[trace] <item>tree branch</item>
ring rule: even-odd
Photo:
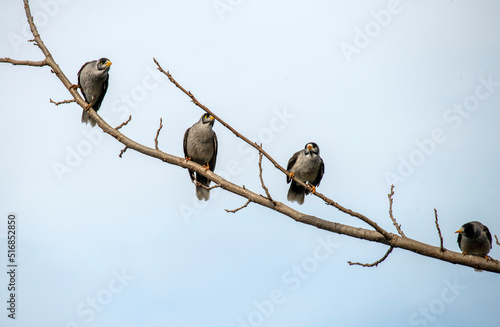
[[[56,102],[50,98],[49,100],[51,104],[52,103],[57,106],[62,104],[66,104],[75,102],[75,100],[73,99],[69,100],[65,100],[58,102]]]
[[[397,231],[402,237],[406,237],[401,228],[401,225],[398,224],[394,216],[393,215],[393,210],[392,208],[393,204],[394,186],[395,185],[391,185],[391,191],[388,195],[389,201],[389,213],[390,217],[393,222],[394,226],[395,226]]]
[[[258,164],[259,168],[259,176],[261,183],[261,185],[265,192],[268,199],[274,202],[274,201],[271,196],[268,189],[265,184],[263,179],[262,172],[263,174],[262,165],[262,154],[263,153],[259,152],[259,160]]]
[[[126,150],[130,147],[126,146],[120,151],[119,157],[122,158],[122,156],[126,151]]]
[[[343,207],[318,192],[314,193],[327,203],[345,213],[358,218],[372,226],[375,231],[342,224],[310,215],[305,214],[277,201],[272,201],[242,186],[237,185],[227,180],[195,163],[184,159],[138,143],[126,136],[105,122],[93,109],[88,109],[88,113],[97,123],[100,128],[125,146],[121,154],[130,148],[143,154],[170,164],[194,171],[206,177],[227,191],[245,198],[249,201],[270,209],[287,216],[298,222],[316,227],[330,232],[388,245],[392,248],[399,248],[414,252],[421,255],[438,259],[444,261],[489,271],[500,273],[500,262],[496,260],[487,260],[481,257],[473,256],[464,256],[460,253],[449,251],[443,251],[438,247],[433,246],[405,237],[390,233],[381,228],[374,222],[363,215]],[[59,67],[42,41],[31,16],[28,0],[24,0],[26,15],[36,44],[45,56],[45,60],[82,109],[86,108],[87,104],[74,88],[72,88],[72,84]],[[251,145],[269,159],[280,170],[287,175],[290,174],[257,145]],[[192,94],[179,86],[177,86],[202,108]],[[224,122],[214,114],[204,109],[215,117],[220,123]],[[249,144],[253,144],[247,139],[242,136],[243,140]],[[300,181],[296,180],[299,184],[308,186]],[[236,136],[240,134],[235,131]]]
[[[156,134],[156,136],[154,140],[155,145],[155,149],[157,150],[159,149],[158,146],[158,138],[161,130],[163,126],[162,123],[162,119],[160,116],[160,124]]]
[[[220,123],[238,137],[261,153],[279,170],[294,180],[298,184],[310,190],[311,193],[322,199],[327,204],[332,206],[345,213],[361,220],[372,227],[385,238],[390,241],[392,237],[391,234],[386,231],[373,221],[361,214],[346,208],[316,191],[314,193],[311,186],[298,179],[294,176],[290,176],[290,173],[277,163],[277,161],[273,158],[260,146],[255,142],[252,142],[247,138],[238,132],[214,113],[207,107],[199,102],[194,95],[179,84],[173,77],[170,72],[163,69],[157,60],[153,58],[154,61],[158,67],[157,69],[168,77],[168,78],[173,84],[190,98],[193,103],[212,116]]]
[[[9,58],[5,57],[7,58],[0,58],[0,62],[11,63],[9,64],[16,65],[23,65],[27,66],[40,67],[47,66],[49,65],[47,61],[48,60],[37,61],[21,60],[17,60]]]
[[[444,247],[443,246],[443,239],[439,225],[438,220],[438,216],[437,211],[434,207],[435,218],[435,222],[438,233],[440,240],[440,247],[441,251],[445,251]]]
[[[130,114],[128,120],[120,124],[119,126],[115,127],[115,130],[119,130],[120,129],[124,126],[126,125],[131,121],[132,117]]]
[[[369,264],[365,264],[357,262],[354,262],[348,261],[349,266],[350,265],[359,265],[363,267],[376,267],[387,258],[394,248],[395,247],[391,246],[383,257],[377,261],[373,263]]]
[[[498,238],[496,234],[494,235],[496,240],[496,244],[500,246],[500,243]]]
[[[249,199],[244,205],[233,210],[223,209],[228,213],[235,213],[240,210],[248,206],[248,204],[252,201]]]

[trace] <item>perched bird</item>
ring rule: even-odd
[[[324,173],[324,163],[322,159],[319,155],[319,148],[316,143],[311,142],[306,144],[304,149],[295,153],[288,162],[287,169],[293,176],[304,182],[308,182],[313,188],[313,193],[315,192],[315,188],[319,185]],[[288,176],[287,177],[287,183],[291,183],[288,193],[287,199],[292,202],[297,201],[298,204],[303,204],[305,195],[309,194],[309,190],[299,185]]]
[[[82,91],[84,98],[89,105],[88,108],[92,107],[97,112],[100,107],[108,87],[108,83],[109,77],[108,72],[112,63],[108,58],[102,58],[101,59],[88,62],[82,66],[78,73],[78,85]],[[88,114],[84,109],[82,116],[82,123],[90,123],[93,128],[97,124]]]
[[[476,221],[472,221],[465,224],[458,230],[454,233],[459,233],[457,241],[460,248],[463,253],[482,257],[489,258],[487,255],[492,247],[492,237],[488,228],[481,223]]]
[[[212,128],[214,124],[214,117],[207,113],[199,119],[200,120],[185,131],[183,143],[184,153],[186,160],[191,160],[212,171],[215,169],[218,144],[216,135]],[[203,186],[196,185],[196,195],[198,199],[207,201],[210,195],[208,190],[202,186],[209,187],[211,181],[196,172],[196,180]],[[195,179],[194,172],[195,171],[189,170],[189,174],[192,181]]]

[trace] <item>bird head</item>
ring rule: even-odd
[[[201,118],[201,122],[204,124],[210,124],[212,127],[215,121],[215,117],[207,113],[205,113]]]
[[[312,154],[319,155],[319,148],[317,144],[313,142],[310,142],[305,145],[305,154],[308,155],[312,153]]]
[[[469,238],[471,238],[475,236],[476,234],[480,233],[480,230],[475,228],[475,222],[471,222],[464,224],[460,229],[455,232],[455,233],[459,233]]]
[[[109,70],[110,67],[112,63],[109,59],[105,58],[102,58],[98,60],[97,64],[97,68],[100,70]]]

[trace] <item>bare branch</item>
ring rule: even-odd
[[[358,218],[372,226],[375,230],[360,228],[334,222],[329,219],[324,219],[300,212],[280,202],[274,202],[242,186],[237,185],[208,170],[197,164],[179,157],[146,146],[136,142],[109,125],[91,108],[86,111],[97,123],[100,128],[125,146],[121,154],[129,148],[143,154],[170,164],[194,171],[216,183],[216,187],[221,187],[228,191],[269,209],[287,216],[298,222],[339,234],[384,244],[394,248],[401,248],[425,256],[452,263],[494,272],[500,273],[500,262],[495,260],[488,260],[482,257],[472,256],[464,256],[460,253],[449,251],[441,251],[440,248],[411,239],[387,232],[370,219],[363,215],[343,207],[317,192],[314,194],[333,206],[345,213]],[[45,59],[55,74],[72,95],[80,106],[85,109],[88,105],[78,93],[69,80],[64,74],[42,41],[31,16],[28,0],[24,0],[26,15],[36,44],[45,55]],[[287,174],[289,173],[256,144],[252,144],[248,139],[242,138],[259,151],[274,164],[276,168]],[[188,96],[197,101],[190,92],[184,91]],[[296,180],[299,185],[309,187],[303,182]],[[222,120],[213,115],[221,124]]]
[[[23,65],[27,66],[40,67],[47,66],[49,65],[47,61],[47,60],[38,61],[22,60],[17,60],[9,58],[0,58],[0,62],[11,63],[9,64],[16,65]]]
[[[435,222],[438,233],[440,240],[440,247],[441,251],[445,251],[444,247],[443,246],[443,239],[439,225],[438,220],[438,216],[437,211],[434,207],[435,218]]]
[[[196,185],[197,186],[198,186],[207,190],[212,190],[212,189],[221,187],[221,185],[220,184],[216,184],[212,186],[209,187],[202,184],[196,180],[192,180],[192,183]]]
[[[384,256],[379,260],[373,263],[369,264],[365,264],[357,262],[354,262],[348,261],[349,266],[350,265],[359,265],[363,267],[376,267],[387,258],[394,248],[395,247],[391,246]]]
[[[160,116],[160,125],[157,131],[155,139],[154,138],[155,148],[157,150],[159,150],[158,145],[158,138],[161,130],[163,126],[162,123],[162,119]]]
[[[119,130],[120,129],[124,126],[126,125],[131,121],[132,117],[130,114],[128,120],[120,124],[119,126],[115,127],[115,130]]]
[[[395,226],[397,231],[402,237],[406,237],[401,228],[401,225],[398,224],[394,216],[393,217],[393,212],[392,208],[393,204],[394,186],[395,185],[391,185],[391,191],[388,195],[389,201],[389,211],[390,217],[393,222],[394,226]]]
[[[387,240],[391,240],[393,236],[367,217],[350,209],[345,208],[336,202],[328,198],[322,194],[316,191],[313,192],[312,186],[307,184],[293,176],[285,169],[273,158],[265,151],[256,142],[252,142],[247,138],[238,132],[232,127],[220,118],[208,108],[199,102],[192,93],[188,91],[177,82],[169,72],[164,70],[156,59],[152,58],[158,67],[157,69],[168,77],[171,82],[191,99],[192,102],[206,112],[211,115],[225,127],[238,137],[261,153],[279,170],[294,180],[298,184],[310,190],[311,193],[322,199],[326,204],[330,205],[347,214],[357,218],[363,221],[372,227]]]
[[[500,243],[498,238],[496,234],[494,235],[496,240],[496,244],[500,246]]]
[[[265,184],[263,179],[262,172],[263,172],[262,167],[262,154],[263,153],[259,152],[259,160],[258,164],[259,168],[259,176],[261,183],[261,185],[264,190],[266,194],[268,199],[274,202],[274,201],[271,196],[268,189]]]
[[[75,100],[73,99],[69,100],[65,100],[58,102],[56,102],[51,99],[49,99],[50,101],[50,103],[52,103],[56,105],[57,106],[63,104],[65,104],[75,102]]]
[[[248,206],[248,204],[252,201],[249,199],[244,205],[233,210],[223,209],[228,213],[235,213],[240,210]]]
[[[129,147],[127,146],[125,146],[125,148],[121,150],[120,154],[119,155],[120,158],[122,158],[122,156],[126,151]]]

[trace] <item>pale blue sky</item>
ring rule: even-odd
[[[76,74],[84,62],[102,57],[112,60],[109,88],[99,114],[114,127],[132,114],[133,121],[121,131],[135,140],[151,147],[161,116],[164,126],[159,139],[160,149],[181,157],[183,132],[203,113],[164,77],[156,72],[153,57],[197,98],[241,132],[262,144],[282,165],[309,140],[318,143],[326,168],[319,191],[349,208],[361,212],[392,232],[387,194],[395,181],[394,213],[407,236],[438,246],[433,209],[437,208],[446,249],[458,251],[454,231],[467,221],[480,220],[495,234],[500,234],[498,203],[500,196],[500,109],[500,21],[500,4],[495,1],[245,1],[227,0],[142,2],[57,0],[32,1],[41,36],[66,75],[76,84]],[[315,229],[253,204],[234,215],[223,211],[244,205],[245,199],[214,189],[210,202],[198,202],[186,171],[128,150],[121,159],[117,157],[123,146],[109,136],[80,123],[81,109],[73,103],[56,107],[48,101],[68,99],[69,94],[49,69],[1,64],[0,73],[1,112],[0,267],[6,271],[6,229],[8,212],[18,213],[18,313],[14,324],[2,308],[0,326],[219,326],[448,326],[495,325],[499,322],[500,284],[495,274],[449,264],[397,249],[377,268],[351,267],[346,261],[374,262],[384,254],[387,247]],[[220,145],[216,172],[261,194],[256,154],[219,124],[214,124]],[[21,0],[0,3],[0,57],[41,60],[43,54],[27,40],[25,17]],[[337,222],[363,227],[368,227],[309,196],[302,207],[286,202],[287,185],[283,174],[264,162],[264,178],[274,198],[304,212]],[[0,300],[7,301],[7,275],[0,273]],[[500,258],[499,246],[494,245],[490,256]]]

